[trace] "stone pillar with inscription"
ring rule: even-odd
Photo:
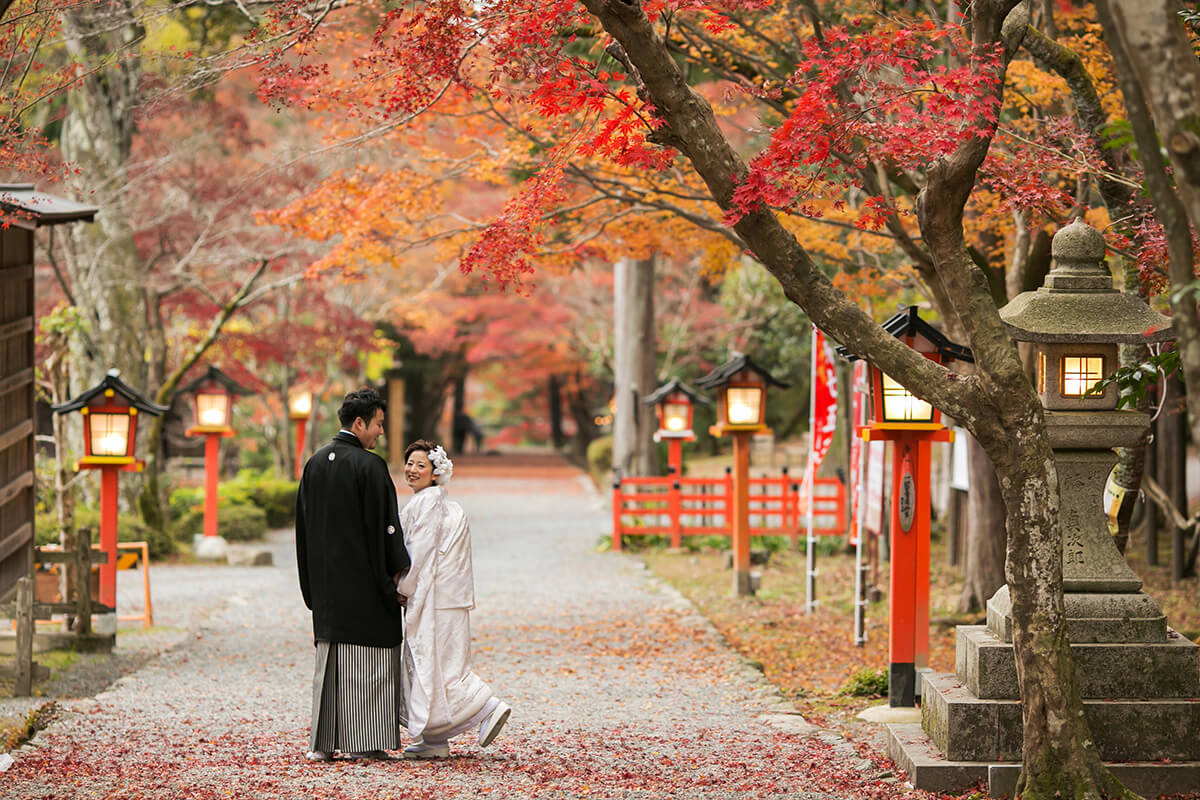
[[[1042,288],[1017,296],[1000,312],[1014,339],[1036,344],[1036,387],[1043,404],[1059,480],[1064,602],[1076,679],[1097,749],[1118,779],[1143,796],[1179,793],[1200,785],[1200,647],[1170,629],[1158,604],[1142,590],[1142,583],[1112,542],[1103,508],[1103,488],[1116,459],[1115,447],[1139,446],[1149,434],[1149,417],[1134,410],[1118,410],[1116,385],[1093,393],[1095,384],[1118,369],[1117,345],[1130,342],[1162,342],[1172,338],[1171,321],[1148,307],[1139,297],[1117,291],[1104,264],[1105,246],[1100,232],[1077,221],[1057,232],[1051,248],[1055,263]],[[1012,642],[1011,598],[1005,585],[987,602],[987,625],[958,627],[955,674],[925,675],[921,726],[889,725],[889,752],[918,788],[951,792],[986,778],[991,796],[1011,795],[1019,773],[1022,737],[1021,703]]]

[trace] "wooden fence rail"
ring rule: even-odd
[[[672,476],[623,478],[614,482],[612,492],[612,547],[621,550],[623,536],[644,535],[669,535],[671,547],[681,547],[683,536],[731,536],[732,473],[728,469],[723,477],[693,478]],[[750,523],[752,536],[789,536],[795,546],[806,529],[808,506],[802,485],[791,478],[785,468],[778,477],[765,476],[750,479]],[[814,482],[813,528],[816,536],[840,536],[846,533],[844,485],[838,479],[819,479]]]

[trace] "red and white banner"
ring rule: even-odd
[[[811,485],[821,461],[828,451],[833,439],[837,424],[837,398],[838,394],[833,349],[819,330],[813,325],[812,360],[812,382],[810,420],[810,448],[805,477],[806,487]]]

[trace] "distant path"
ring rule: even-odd
[[[450,490],[471,514],[479,607],[473,616],[476,668],[514,708],[511,721],[492,747],[481,751],[469,735],[452,742],[453,759],[434,763],[393,762],[314,764],[305,762],[312,665],[311,626],[296,585],[290,534],[275,534],[276,567],[154,567],[156,622],[184,628],[180,644],[92,700],[63,701],[68,714],[19,752],[17,764],[0,776],[0,796],[7,798],[415,798],[484,797],[865,798],[898,796],[898,787],[863,780],[858,770],[878,772],[849,749],[781,730],[806,728],[797,718],[786,716],[775,692],[731,653],[672,591],[660,588],[630,556],[596,552],[595,544],[606,536],[608,513],[580,472],[555,456],[460,458]]]

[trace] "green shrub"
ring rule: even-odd
[[[274,478],[262,478],[248,485],[251,501],[265,512],[268,527],[272,529],[288,527],[294,523],[298,482]]]
[[[228,541],[245,541],[262,539],[268,531],[266,512],[256,506],[251,505],[219,503],[217,511],[218,534]],[[203,505],[185,514],[172,525],[172,534],[177,541],[191,541],[193,537],[203,533],[204,525]]]
[[[858,697],[879,697],[888,695],[889,681],[887,671],[880,669],[864,668],[853,675],[839,691],[839,694]]]
[[[118,514],[118,538],[119,542],[146,541],[151,559],[162,558],[176,553],[176,543],[167,533],[155,531],[144,523],[139,516],[129,514]],[[46,544],[57,544],[61,541],[55,512],[37,514],[35,525],[36,542],[39,546]],[[100,514],[99,508],[77,507],[75,513],[76,528],[90,528],[92,533],[92,541],[97,544],[99,540]]]
[[[266,513],[266,525],[271,529],[289,527],[294,521],[297,482],[275,478],[266,478],[248,475],[244,471],[233,481],[221,483],[218,488],[218,505],[241,506],[256,506]],[[169,498],[170,518],[175,524],[197,509],[202,509],[204,502],[204,487],[176,489]]]
[[[589,472],[596,484],[600,486],[606,486],[612,469],[613,443],[613,436],[602,436],[589,443],[586,454]]]

